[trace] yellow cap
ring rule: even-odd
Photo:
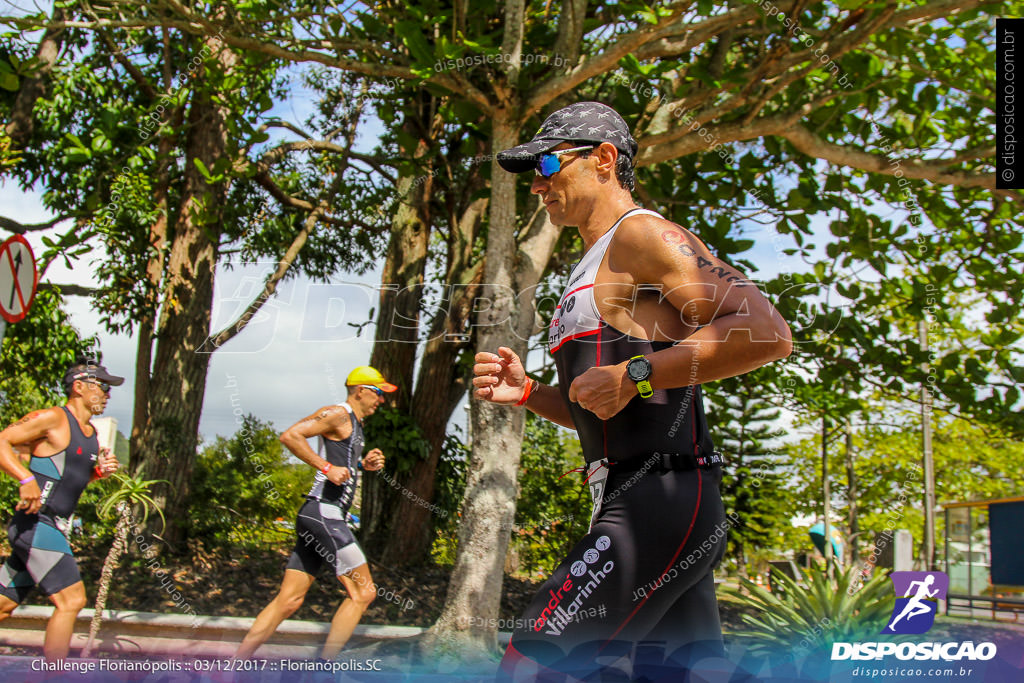
[[[346,386],[367,385],[375,386],[386,392],[393,392],[397,390],[397,386],[388,383],[380,372],[371,366],[360,366],[351,371],[346,380]]]

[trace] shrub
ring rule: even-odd
[[[307,466],[288,464],[285,450],[271,424],[262,422],[251,415],[246,415],[238,432],[229,438],[219,437],[198,454],[193,472],[188,504],[189,511],[188,534],[211,545],[247,544],[284,540],[291,534],[290,526],[303,494],[310,484],[312,472]],[[274,524],[278,520],[286,520],[286,525]]]
[[[886,573],[879,573],[857,590],[851,590],[859,567],[851,567],[843,573],[836,568],[834,578],[829,578],[823,564],[801,572],[796,582],[780,572],[775,576],[781,589],[773,593],[746,579],[741,580],[742,590],[725,588],[723,594],[739,602],[751,612],[740,616],[747,628],[736,635],[753,655],[773,659],[798,659],[805,655],[824,655],[807,660],[827,660],[833,642],[867,640],[885,640],[879,634],[886,624],[895,603],[890,581]]]

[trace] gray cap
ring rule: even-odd
[[[90,359],[83,362],[77,362],[69,367],[66,372],[64,378],[64,382],[65,386],[69,387],[77,380],[88,380],[104,382],[113,386],[119,386],[124,383],[124,378],[110,374],[104,366],[99,364],[96,360]]]
[[[534,169],[540,155],[551,150],[563,142],[591,142],[596,145],[607,141],[630,159],[634,158],[639,146],[632,136],[626,123],[614,109],[598,102],[580,102],[565,107],[549,115],[531,141],[498,153],[498,162],[505,170],[514,173],[526,172]]]

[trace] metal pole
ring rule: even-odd
[[[848,420],[845,424],[845,448],[847,476],[849,492],[848,511],[848,524],[850,536],[847,540],[851,565],[859,562],[859,553],[853,539],[860,534],[858,517],[857,500],[858,495],[856,475],[854,467],[853,442],[852,425]]]
[[[932,445],[931,412],[932,406],[932,399],[927,382],[929,367],[927,356],[929,350],[928,335],[928,327],[925,320],[919,320],[918,327],[921,349],[926,355],[926,359],[921,366],[926,378],[922,383],[921,388],[922,449],[925,490],[924,509],[925,516],[923,548],[925,571],[934,569],[935,543],[935,521],[934,517],[935,499],[935,488]]]
[[[832,578],[832,559],[829,516],[830,518],[830,491],[828,475],[827,448],[828,435],[827,416],[823,414],[822,419],[822,482],[824,509],[824,520],[823,525],[824,541],[823,552],[825,556],[828,578]]]
[[[972,539],[973,533],[973,506],[967,506],[967,513],[968,545],[967,560],[968,594],[973,596],[973,557]],[[973,615],[973,606],[972,608],[972,617]]]
[[[0,345],[1,347],[4,337],[7,324],[5,320],[0,316]]]
[[[944,537],[944,567],[947,578],[950,574],[949,559],[950,527],[950,508],[946,507],[944,510],[944,526],[945,530]],[[950,608],[948,594],[947,596],[945,610],[946,617],[949,615]]]

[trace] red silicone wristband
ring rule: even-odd
[[[328,464],[324,466],[321,470],[325,475],[329,472],[332,467],[332,466],[329,462]]]
[[[536,380],[530,379],[528,384],[521,399],[514,405],[519,406],[523,406],[527,401],[529,397],[534,389],[536,385]]]

